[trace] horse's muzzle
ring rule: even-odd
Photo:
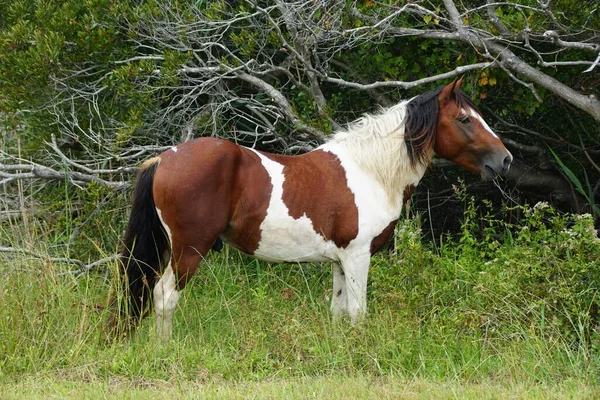
[[[508,171],[512,162],[513,158],[512,154],[506,150],[505,151],[491,154],[484,158],[483,162],[483,166],[481,169],[481,175],[484,180],[490,180],[494,179],[498,175],[505,175]]]

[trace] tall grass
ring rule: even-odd
[[[186,380],[211,383],[335,376],[397,377],[402,380],[456,381],[473,383],[493,381],[549,385],[569,380],[593,386],[600,384],[600,353],[597,306],[600,246],[587,218],[564,216],[544,207],[524,210],[522,225],[508,225],[467,205],[462,236],[457,240],[446,238],[439,249],[421,242],[419,228],[415,222],[402,222],[397,231],[395,247],[373,258],[369,291],[369,314],[365,323],[352,327],[347,320],[332,321],[329,311],[332,277],[329,265],[268,264],[242,256],[231,250],[209,256],[184,292],[176,314],[173,341],[159,344],[153,333],[153,318],[148,318],[130,338],[121,342],[107,342],[102,330],[112,278],[116,275],[116,265],[78,277],[71,273],[73,266],[31,258],[22,254],[0,254],[0,382],[11,383],[29,376],[49,374],[79,381],[104,381],[108,379]],[[15,246],[26,246],[38,253],[56,255],[47,228],[31,223],[26,232],[14,223],[0,228],[1,237]],[[109,252],[117,249],[117,235],[114,244],[104,243]]]

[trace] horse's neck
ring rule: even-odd
[[[403,202],[404,191],[406,187],[412,185],[416,186],[423,176],[427,165],[413,167],[408,156],[406,147],[401,138],[395,138],[396,143],[375,143],[371,140],[362,142],[348,141],[331,141],[320,147],[338,155],[342,160],[342,164],[351,163],[379,185],[388,198],[389,207],[400,210]],[[384,138],[380,140],[394,140],[391,138]]]

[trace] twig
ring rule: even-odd
[[[583,151],[591,165],[599,172],[600,172],[600,166],[597,165],[594,161],[589,154],[587,149],[585,148],[581,135],[579,135],[579,140]]]

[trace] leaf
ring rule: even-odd
[[[430,15],[425,15],[424,14],[423,19],[425,22],[425,23],[429,24],[431,21],[432,20],[432,16]]]
[[[586,170],[583,170],[583,171],[585,178],[587,189],[587,199],[596,215],[600,216],[600,207],[596,204],[595,199],[595,195],[594,190],[591,184],[587,174]]]
[[[550,148],[548,148],[561,168],[565,174],[573,184],[579,193],[585,197],[589,200],[587,193],[585,191],[581,182],[573,172],[568,168],[554,151]]]

